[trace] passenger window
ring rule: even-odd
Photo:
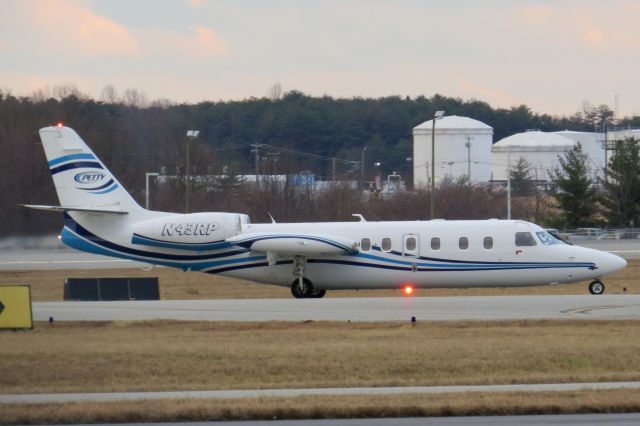
[[[438,237],[435,237],[431,238],[431,250],[436,251],[440,250],[441,246],[440,238]]]
[[[363,238],[361,241],[360,247],[361,251],[370,251],[371,249],[371,240],[368,238]]]
[[[537,246],[536,242],[534,238],[530,232],[516,232],[515,235],[515,242],[516,246],[520,247],[523,246]]]
[[[405,250],[411,252],[415,251],[417,246],[417,241],[415,237],[407,237],[405,241]]]
[[[391,250],[392,246],[391,239],[389,238],[383,238],[382,240],[381,247],[382,251],[383,251],[387,252]]]
[[[469,246],[469,241],[467,237],[460,237],[459,240],[459,249],[462,250],[468,250]]]
[[[485,236],[483,242],[484,249],[489,250],[491,250],[493,247],[493,238],[489,236]]]

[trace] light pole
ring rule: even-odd
[[[190,144],[191,140],[196,139],[199,135],[199,130],[188,130],[186,134],[187,139],[186,142],[186,162],[185,185],[185,194],[186,192],[185,201],[185,213],[189,213],[189,204],[190,182]]]
[[[436,120],[441,118],[445,115],[445,111],[439,110],[434,115],[432,126],[432,139],[431,172],[431,192],[430,213],[431,219],[435,219],[435,130]]]
[[[470,156],[471,144],[470,142],[473,138],[469,136],[466,137],[467,141],[465,147],[467,148],[468,160],[468,184],[471,185],[471,165]]]
[[[365,153],[367,149],[365,145],[362,149],[361,158],[361,189],[364,189],[365,168]]]
[[[507,219],[511,221],[511,186],[510,165],[510,161],[511,155],[510,157],[511,146],[507,146],[507,201]]]
[[[146,191],[145,193],[146,199],[145,207],[148,211],[149,207],[149,194],[150,190],[149,179],[151,176],[155,177],[159,176],[159,173],[149,172],[147,172],[145,177],[146,183]]]

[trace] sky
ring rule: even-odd
[[[99,100],[106,85],[112,85],[120,94],[131,87],[144,93],[149,100],[162,99],[191,103],[267,96],[277,82],[284,91],[297,90],[314,96],[361,97],[441,95],[486,101],[493,106],[507,108],[524,104],[541,114],[569,115],[582,109],[583,104],[618,106],[618,117],[640,114],[640,1],[632,0],[446,0],[289,0],[0,0],[0,89],[24,97],[36,92],[51,93],[56,86],[71,85]]]

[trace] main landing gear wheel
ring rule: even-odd
[[[326,290],[315,290],[311,295],[310,297],[313,298],[321,298],[325,296],[326,292]]]
[[[292,295],[296,298],[306,298],[313,297],[318,292],[314,292],[312,282],[306,278],[301,279],[303,280],[295,279],[291,286],[291,291]]]
[[[589,292],[593,295],[600,295],[604,293],[605,289],[605,284],[598,280],[595,280],[589,284]]]

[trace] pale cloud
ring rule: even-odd
[[[600,49],[605,46],[605,38],[604,31],[594,26],[590,25],[586,25],[583,29],[582,34],[584,41],[591,47]]]
[[[194,9],[202,7],[205,3],[205,0],[188,0],[188,4]]]
[[[534,33],[538,42],[559,44],[567,46],[582,47],[594,51],[600,51],[604,49],[622,51],[629,48],[640,46],[640,35],[636,29],[636,17],[640,15],[640,4],[636,2],[613,1],[611,2],[593,3],[588,7],[581,1],[555,2],[551,5],[536,5],[516,6],[514,16],[519,21],[525,25],[529,32]]]
[[[634,82],[639,69],[636,54],[640,48],[640,31],[635,21],[640,14],[640,0],[525,0],[510,3],[503,0],[436,2],[375,0],[239,1],[183,0],[160,2],[153,0],[0,0],[0,82],[25,96],[39,88],[71,82],[82,91],[98,97],[105,84],[111,83],[121,92],[130,87],[143,91],[151,98],[170,98],[179,102],[264,96],[275,82],[281,82],[285,90],[297,89],[310,94],[339,96],[442,95],[482,99],[499,108],[527,103],[534,111],[550,113],[572,113],[586,98],[595,104],[612,102],[614,93],[619,93],[621,112],[639,109],[640,89]]]
[[[457,82],[457,88],[459,92],[465,94],[465,97],[479,99],[487,102],[493,105],[500,106],[516,106],[522,104],[523,102],[514,96],[508,93],[498,89],[480,84],[476,82],[466,79],[462,79]]]
[[[520,7],[517,11],[521,18],[527,22],[532,25],[543,25],[556,17],[556,9],[552,6],[529,5]]]
[[[27,73],[4,72],[0,72],[0,81],[7,82],[11,82],[11,89],[19,91],[18,95],[21,96],[29,95],[36,92],[49,92],[49,82],[42,75]]]
[[[98,15],[82,3],[70,0],[37,0],[23,3],[27,8],[27,15],[32,22],[34,30],[41,33],[40,39],[45,43],[74,50],[84,54],[93,56],[104,55],[129,55],[135,53],[137,49],[137,42],[128,30],[123,26],[113,21]]]
[[[152,55],[161,55],[185,56],[195,58],[202,58],[222,56],[227,52],[227,42],[222,38],[213,29],[199,25],[192,28],[189,35],[182,34],[164,29],[146,29],[140,31],[140,40],[146,53]]]

